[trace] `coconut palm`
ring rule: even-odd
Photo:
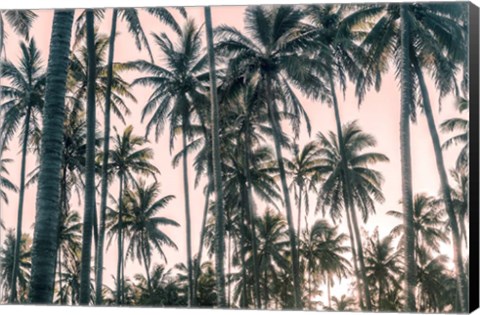
[[[307,218],[309,211],[309,192],[314,191],[314,187],[313,183],[317,180],[318,167],[317,146],[314,141],[308,143],[300,150],[297,144],[293,145],[292,160],[286,160],[285,163],[287,176],[291,177],[292,180],[289,189],[293,189],[296,203],[298,207],[297,230],[297,238],[300,239],[301,223],[302,200],[304,201],[305,207],[305,218]]]
[[[334,277],[341,279],[349,276],[351,266],[349,261],[343,255],[351,249],[343,244],[349,239],[346,234],[338,232],[338,227],[333,226],[325,220],[317,220],[312,226],[304,231],[304,237],[301,241],[301,247],[300,248],[303,253],[306,260],[305,264],[308,275],[308,287],[309,297],[308,295],[309,306],[311,306],[313,288],[317,286],[312,280],[321,276],[327,285],[329,306],[331,306],[330,288],[333,284]]]
[[[5,30],[5,20],[9,24],[16,33],[21,36],[28,40],[31,27],[33,23],[37,16],[35,12],[31,10],[3,10],[0,14],[0,56],[4,54],[5,47],[4,43],[7,36],[7,32]]]
[[[467,119],[458,117],[460,118],[452,118],[448,119],[441,123],[440,130],[445,133],[450,132],[460,132],[453,136],[443,143],[442,148],[447,149],[454,145],[459,144],[463,145],[460,153],[457,159],[456,166],[458,168],[464,166],[468,164],[468,157],[469,153],[468,148],[468,141],[469,123]],[[455,104],[459,112],[461,113],[469,109],[469,101],[461,97]]]
[[[355,272],[357,279],[357,288],[359,292],[360,305],[362,306],[362,291],[366,294],[367,290],[360,290],[358,283],[367,284],[365,266],[362,267],[362,261],[360,253],[361,244],[355,241],[356,235],[354,231],[353,212],[358,207],[365,223],[370,214],[375,212],[375,202],[384,202],[384,197],[380,187],[383,181],[383,175],[370,167],[370,165],[388,161],[387,157],[380,153],[363,151],[368,148],[373,148],[376,144],[374,137],[363,132],[355,121],[343,126],[342,134],[345,151],[342,155],[338,138],[335,133],[331,132],[327,135],[319,133],[317,137],[320,159],[319,163],[320,171],[324,179],[318,192],[317,211],[321,209],[324,214],[328,209],[331,219],[335,222],[343,217],[342,209],[345,210],[350,239]],[[344,158],[348,167],[347,171],[349,181],[346,185],[344,174]],[[362,269],[365,270],[365,277],[362,276]],[[360,264],[359,270],[355,256]],[[351,213],[345,209],[352,209]]]
[[[119,214],[115,215],[114,224],[111,230],[111,236],[116,233],[118,245],[117,280],[117,304],[122,303],[123,299],[122,287],[124,267],[123,264],[123,244],[124,240],[123,231],[123,208],[124,192],[129,183],[136,183],[135,174],[150,175],[154,176],[160,172],[150,161],[153,157],[153,150],[150,148],[141,148],[147,142],[144,138],[133,134],[133,126],[126,127],[121,135],[115,128],[116,135],[113,140],[114,145],[109,154],[110,158],[109,169],[112,175],[118,176],[119,182],[118,213]]]
[[[377,294],[377,310],[382,311],[384,310],[385,300],[385,292],[401,288],[400,287],[399,276],[402,270],[400,266],[400,252],[393,247],[393,236],[387,236],[381,239],[377,229],[367,241],[366,252],[366,265],[369,284]]]
[[[283,104],[286,112],[291,113],[294,118],[289,120],[296,136],[299,131],[301,117],[305,118],[307,125],[307,130],[310,130],[309,122],[299,100],[293,91],[293,86],[298,88],[307,95],[318,96],[323,85],[314,73],[318,68],[318,60],[300,52],[307,42],[302,35],[302,22],[303,15],[301,11],[290,6],[279,6],[273,7],[255,6],[246,8],[245,19],[247,35],[232,27],[224,25],[217,28],[219,39],[216,48],[220,56],[228,58],[229,73],[253,83],[258,88],[261,105],[268,114],[270,126],[273,130],[273,137],[277,161],[279,169],[286,215],[289,228],[290,244],[293,259],[291,265],[295,291],[296,308],[301,308],[301,288],[298,277],[294,276],[299,274],[299,261],[290,199],[281,147],[281,132],[280,117],[278,107]]]
[[[55,11],[52,32],[52,36],[47,71],[45,94],[45,103],[43,111],[43,120],[37,200],[36,222],[32,249],[32,276],[30,284],[29,298],[32,303],[52,303],[53,293],[55,258],[57,247],[58,224],[60,209],[60,180],[63,145],[64,115],[66,88],[71,32],[74,10],[68,10]]]
[[[177,45],[174,45],[166,34],[154,35],[156,41],[166,59],[167,67],[164,68],[145,61],[134,62],[139,70],[148,72],[152,76],[137,78],[131,85],[152,86],[154,90],[142,112],[142,120],[152,113],[152,115],[146,127],[146,137],[154,130],[156,141],[165,127],[167,118],[170,126],[170,148],[173,148],[176,130],[181,130],[183,151],[183,173],[186,227],[187,251],[187,259],[189,287],[188,286],[189,305],[192,305],[193,295],[193,271],[191,249],[191,232],[190,209],[189,187],[187,163],[188,153],[186,149],[187,141],[192,136],[191,127],[195,114],[199,114],[201,110],[198,108],[204,107],[208,104],[208,100],[204,93],[205,89],[202,84],[201,77],[206,66],[206,61],[201,55],[201,48],[200,31],[196,26],[193,20],[189,20],[181,30]]]
[[[466,226],[465,222],[469,214],[469,171],[467,167],[460,166],[450,171],[450,174],[455,184],[452,188],[452,199],[458,219],[460,230],[461,235],[465,242],[465,246],[468,246],[468,235]]]
[[[343,295],[339,298],[335,297],[337,296],[332,297],[332,301],[335,307],[327,308],[327,310],[336,311],[352,311],[355,304],[355,299],[351,297],[345,296],[347,295]]]
[[[432,197],[425,194],[416,194],[413,201],[414,213],[414,218],[415,246],[415,252],[423,248],[439,253],[441,244],[450,242],[443,229],[444,223],[443,213],[441,207],[441,202]],[[391,234],[395,237],[401,235],[403,242],[405,238],[404,233],[406,231],[403,223],[396,226],[391,230]],[[387,212],[387,214],[399,219],[403,219],[403,212],[392,210]]]
[[[160,229],[161,226],[180,226],[176,221],[163,217],[156,216],[158,212],[168,206],[168,203],[176,197],[170,195],[159,198],[159,185],[155,183],[148,185],[142,180],[133,189],[125,191],[126,207],[126,212],[124,218],[124,226],[129,235],[129,243],[126,249],[126,257],[136,258],[140,263],[144,265],[147,279],[147,286],[150,291],[151,296],[153,296],[153,291],[150,276],[150,269],[152,258],[156,250],[162,259],[166,262],[166,257],[163,251],[163,246],[168,246],[176,249],[177,247],[173,240]]]
[[[13,230],[8,230],[4,241],[0,249],[0,272],[1,278],[0,285],[4,292],[10,292],[12,286],[14,261],[15,248],[16,244],[15,235]],[[19,292],[20,301],[25,303],[28,290],[28,283],[30,279],[31,257],[30,246],[31,248],[31,238],[25,233],[22,237],[19,256],[19,266],[18,275],[16,279]],[[2,302],[7,302],[6,299]],[[2,299],[6,297],[2,297]]]
[[[10,84],[7,86],[1,86],[0,91],[3,102],[0,106],[0,116],[4,117],[0,125],[0,129],[2,136],[0,140],[5,147],[8,143],[22,125],[21,143],[22,147],[22,153],[20,171],[20,181],[17,218],[16,239],[20,239],[22,234],[23,213],[23,209],[26,179],[26,166],[27,152],[30,139],[29,137],[33,129],[38,128],[39,121],[43,104],[43,97],[45,86],[45,73],[42,66],[41,55],[33,39],[28,42],[20,44],[21,55],[18,67],[9,61],[2,61],[0,65],[2,69],[1,77],[7,80]],[[16,280],[18,264],[14,262],[13,276],[9,302],[16,302]],[[20,251],[19,243],[15,250]]]

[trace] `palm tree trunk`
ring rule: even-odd
[[[410,54],[409,50],[410,46],[410,29],[407,4],[400,4],[400,17],[401,21],[400,33],[401,49],[400,54],[401,58],[400,62],[401,88],[401,105],[400,128],[400,148],[401,162],[402,184],[402,204],[404,216],[405,236],[406,241],[405,248],[405,290],[406,300],[404,312],[416,312],[415,300],[416,274],[416,264],[414,256],[415,246],[414,216],[412,192],[412,177],[410,139],[410,128],[409,124],[412,105],[413,87],[413,81],[411,69]]]
[[[312,278],[311,274],[312,272],[311,268],[308,268],[308,310],[311,310],[312,308],[312,302],[311,304],[312,296]]]
[[[23,141],[22,146],[22,155],[20,177],[20,181],[19,200],[18,205],[17,224],[15,244],[14,255],[13,272],[12,270],[11,290],[9,298],[9,303],[17,302],[17,278],[19,267],[20,251],[20,247],[22,235],[23,209],[25,188],[26,172],[26,161],[30,129],[29,131],[30,124],[32,104],[28,104],[27,111],[25,116],[24,129]]]
[[[62,276],[62,269],[61,265],[62,263],[61,254],[62,254],[60,249],[58,252],[58,274],[59,280],[58,278],[59,284],[59,290],[60,304],[63,304],[63,299]]]
[[[231,275],[231,264],[232,256],[231,252],[232,242],[231,235],[232,234],[228,233],[228,241],[227,260],[227,273],[226,277],[228,280],[226,286],[227,284],[227,297],[226,295],[227,300],[226,307],[230,309],[231,301],[230,302],[231,295],[231,283],[230,279]]]
[[[153,291],[151,283],[150,275],[149,270],[150,269],[149,266],[146,253],[145,254],[144,242],[146,241],[142,240],[142,251],[141,249],[142,256],[144,263],[146,275],[147,282],[147,286],[149,291],[150,299],[153,297]]]
[[[122,235],[123,223],[123,200],[124,178],[124,174],[120,174],[120,183],[118,203],[119,207],[118,222],[118,239],[117,248],[118,252],[117,271],[117,288],[116,301],[117,305],[121,304],[123,300],[123,278],[122,274],[123,274],[122,270],[123,260],[123,249],[122,244],[123,239]]]
[[[245,246],[247,242],[245,236],[247,232],[247,228],[245,223],[246,217],[245,213],[248,206],[248,195],[247,188],[245,182],[241,182],[241,195],[242,201],[241,214],[240,221],[241,219],[240,228],[240,245],[239,243],[240,249],[241,260],[242,266],[241,265],[242,279],[242,299],[241,308],[248,308],[247,291],[247,282],[246,261],[245,257],[246,255]]]
[[[428,91],[421,68],[415,55],[413,53],[412,57],[412,61],[418,78],[422,96],[425,114],[434,149],[437,169],[440,177],[442,195],[452,232],[454,261],[457,284],[457,290],[461,303],[461,312],[468,312],[468,295],[464,269],[463,267],[462,246],[462,242],[459,230],[458,223],[451,197],[451,191],[446,171],[439,137],[433,115]]]
[[[294,304],[296,309],[302,309],[301,289],[300,278],[299,258],[296,240],[296,236],[294,226],[293,224],[292,211],[285,170],[281,148],[281,127],[279,121],[279,117],[275,102],[271,98],[273,94],[271,87],[271,78],[265,78],[266,89],[268,106],[269,118],[273,131],[274,140],[277,163],[279,168],[282,189],[284,198],[290,243],[292,258],[292,276],[294,288]]]
[[[74,10],[55,10],[47,71],[45,102],[43,113],[43,121],[40,160],[40,166],[37,195],[37,208],[35,220],[35,229],[32,250],[32,268],[29,295],[30,302],[34,304],[43,304],[52,302],[54,288],[51,281],[54,276],[55,256],[57,249],[58,222],[60,210],[60,189],[64,125],[64,114],[67,73],[69,62],[71,31],[73,22]]]
[[[95,128],[96,123],[95,94],[95,85],[96,71],[95,66],[96,62],[94,24],[94,14],[92,9],[86,9],[86,16],[87,40],[88,66],[87,105],[87,132],[85,176],[85,202],[84,207],[82,244],[81,261],[80,299],[80,305],[88,305],[90,296],[90,282],[91,260],[92,235],[93,219],[95,204]]]
[[[298,212],[298,219],[297,226],[298,224],[297,233],[297,238],[298,242],[300,240],[301,222],[301,215],[302,205],[302,201],[303,185],[301,184],[299,184],[299,195]]]
[[[224,256],[224,228],[223,201],[222,174],[221,165],[219,132],[220,130],[219,121],[219,113],[217,93],[216,79],[215,60],[210,6],[205,6],[204,10],[207,39],[207,45],[210,70],[211,116],[212,114],[212,138],[213,160],[213,164],[214,184],[216,196],[216,219],[215,242],[216,246],[215,257],[215,261],[217,288],[217,301],[220,308],[225,307],[225,280],[223,256]]]
[[[112,15],[112,22],[109,40],[109,48],[107,68],[107,77],[105,101],[104,126],[104,140],[103,144],[102,173],[100,211],[100,220],[97,246],[96,265],[96,294],[95,299],[96,305],[102,305],[102,299],[103,273],[103,263],[104,245],[105,231],[106,213],[108,189],[108,167],[109,153],[110,131],[110,119],[111,93],[113,78],[113,69],[114,49],[118,10],[114,7]]]
[[[260,283],[260,277],[258,268],[257,251],[257,242],[255,222],[255,214],[253,201],[252,194],[251,184],[250,163],[251,149],[250,132],[249,116],[248,116],[246,129],[245,133],[244,150],[244,172],[246,177],[247,201],[244,205],[247,212],[249,216],[249,220],[251,232],[252,254],[253,264],[254,286],[254,292],[257,310],[261,308]]]
[[[264,309],[268,309],[268,298],[269,300],[268,293],[268,267],[265,268],[264,271],[264,287],[263,285],[264,293],[264,298],[263,296],[264,302]],[[268,266],[268,263],[266,263],[266,267],[267,266]]]
[[[208,211],[209,203],[209,199],[211,191],[211,186],[208,182],[207,191],[205,197],[205,201],[203,214],[202,223],[201,233],[199,247],[197,258],[195,262],[194,278],[193,287],[193,305],[197,305],[197,298],[198,278],[200,274],[200,268],[202,259],[205,235],[206,233],[206,227]]]
[[[193,280],[191,246],[191,229],[190,210],[189,187],[187,158],[188,160],[187,143],[187,139],[186,130],[184,129],[182,133],[183,147],[183,178],[185,201],[185,209],[186,231],[186,236],[187,258],[188,280],[188,305],[189,307],[193,306]],[[186,128],[186,119],[184,118],[183,128]]]
[[[328,302],[328,306],[330,310],[331,308],[331,277],[329,274],[327,277],[327,288]]]
[[[345,196],[344,195],[345,208],[346,212],[350,212],[353,231],[355,234],[356,247],[360,266],[360,270],[361,281],[363,285],[363,290],[365,297],[365,305],[368,312],[372,310],[370,294],[368,286],[364,262],[363,251],[357,218],[348,174],[349,172],[346,157],[345,146],[343,137],[341,121],[338,102],[336,95],[334,82],[332,73],[330,71],[329,76],[330,87],[332,95],[336,123],[337,133],[341,157],[341,166],[343,170],[343,176]]]

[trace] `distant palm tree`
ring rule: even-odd
[[[315,286],[319,286],[313,280],[321,276],[327,285],[329,306],[331,306],[330,288],[333,284],[333,277],[341,279],[347,276],[350,272],[351,264],[343,255],[351,249],[343,244],[348,238],[347,234],[338,233],[338,227],[334,227],[325,220],[317,220],[311,227],[304,230],[304,236],[300,241],[300,250],[305,260],[308,283],[308,293],[309,309],[311,309],[312,294]]]
[[[334,307],[329,308],[331,307],[326,308],[327,310],[336,311],[353,311],[353,307],[355,304],[355,299],[351,297],[347,297],[346,295],[343,295],[339,298],[335,297],[337,296],[332,297],[332,301],[334,305]]]
[[[30,139],[29,137],[33,129],[38,128],[39,121],[43,104],[43,98],[45,90],[45,74],[42,64],[41,55],[33,39],[26,43],[20,43],[21,52],[22,52],[20,61],[18,67],[8,61],[1,61],[0,66],[2,69],[0,76],[9,81],[10,85],[0,87],[0,95],[3,102],[0,106],[0,116],[4,118],[0,125],[1,137],[0,141],[5,147],[9,143],[11,139],[22,124],[22,153],[20,171],[20,179],[17,220],[16,239],[20,239],[22,234],[23,212],[24,197],[26,181],[26,165],[27,151]],[[15,255],[12,284],[9,302],[12,303],[17,300],[16,283],[16,279],[18,268],[17,260],[19,258]],[[20,251],[19,243],[15,250]]]
[[[189,282],[188,291],[190,307],[193,301],[193,270],[191,248],[191,230],[188,170],[187,165],[188,153],[185,149],[187,145],[187,139],[192,137],[191,128],[195,114],[199,115],[208,104],[208,99],[204,93],[205,89],[201,80],[207,65],[206,59],[202,58],[200,32],[193,20],[188,20],[180,34],[177,45],[174,45],[166,34],[154,35],[155,39],[166,59],[167,67],[164,68],[145,61],[138,61],[134,63],[139,70],[148,72],[150,76],[138,78],[133,81],[132,85],[152,86],[154,90],[142,112],[142,120],[154,112],[146,127],[146,137],[154,130],[156,141],[165,127],[167,118],[170,126],[170,149],[173,148],[176,130],[181,130],[182,134],[183,158],[183,178],[185,199],[185,206],[188,278]]]
[[[450,174],[453,180],[455,185],[452,189],[452,200],[458,220],[460,229],[460,233],[465,242],[465,246],[468,246],[468,235],[466,226],[465,222],[469,214],[469,172],[468,167],[460,166],[450,171]]]
[[[385,304],[385,292],[400,289],[399,275],[401,274],[402,270],[400,263],[400,252],[393,248],[393,236],[387,236],[381,239],[379,238],[378,228],[367,241],[366,252],[366,267],[369,284],[377,294],[377,311],[384,311]]]
[[[140,263],[144,265],[147,279],[147,285],[152,297],[153,291],[150,276],[150,269],[151,263],[155,250],[159,253],[161,258],[166,262],[167,260],[162,247],[165,245],[177,249],[175,242],[170,237],[160,230],[160,226],[180,226],[176,221],[163,217],[156,216],[158,212],[168,206],[168,203],[175,198],[172,194],[159,199],[159,185],[155,183],[148,185],[142,180],[133,188],[125,191],[126,207],[124,217],[124,226],[129,235],[129,243],[126,250],[126,259],[129,255],[133,260],[134,256]]]
[[[150,161],[153,157],[153,150],[150,148],[141,148],[146,142],[145,138],[133,135],[133,126],[126,127],[121,135],[115,128],[116,134],[113,140],[114,146],[109,153],[110,158],[109,169],[111,173],[119,178],[118,214],[114,216],[114,220],[110,233],[112,237],[114,233],[117,235],[118,247],[117,278],[117,304],[122,303],[123,299],[122,289],[124,268],[123,263],[123,248],[124,239],[123,230],[124,226],[123,221],[124,214],[123,210],[124,192],[129,183],[136,183],[135,174],[152,175],[154,176],[160,172]]]
[[[297,238],[300,239],[301,223],[302,199],[305,203],[305,218],[307,218],[309,211],[309,192],[314,191],[314,182],[319,180],[318,175],[318,147],[314,141],[308,143],[300,150],[297,144],[293,145],[292,160],[286,160],[285,163],[287,176],[291,177],[292,181],[289,188],[293,189],[296,203],[298,207],[297,230]]]
[[[15,235],[13,230],[8,230],[4,241],[0,249],[0,285],[4,292],[10,292],[12,285],[14,261],[15,248],[16,244]],[[25,303],[28,290],[28,282],[30,281],[31,253],[30,249],[31,245],[31,239],[27,234],[23,234],[20,244],[18,275],[16,279],[19,292],[20,301]],[[7,302],[7,297],[1,297],[3,302]]]
[[[440,130],[445,133],[450,132],[460,132],[443,143],[442,148],[447,149],[454,145],[459,144],[463,145],[463,146],[459,155],[456,162],[457,168],[464,166],[468,164],[468,157],[469,153],[468,148],[469,148],[468,143],[469,121],[464,118],[450,118],[441,123]],[[459,112],[462,113],[466,110],[468,111],[469,107],[469,100],[461,98],[457,101],[456,106]]]

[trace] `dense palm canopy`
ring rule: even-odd
[[[0,290],[0,302],[108,305],[366,311],[462,312],[468,303],[468,260],[470,204],[469,122],[467,37],[469,31],[467,6],[463,3],[345,4],[251,6],[237,9],[244,17],[232,22],[217,14],[223,9],[206,7],[204,17],[190,8],[119,8],[55,12],[47,71],[43,68],[35,11],[0,11],[0,99],[0,221]],[[434,157],[419,155],[418,141],[432,142]],[[373,86],[383,97],[397,96],[378,106],[369,92]],[[33,239],[21,231],[26,222],[35,228]],[[431,186],[426,187],[420,176],[431,178]],[[426,124],[409,124],[425,116]],[[437,111],[448,105],[457,111]],[[391,89],[396,79],[401,91]],[[35,223],[29,216],[36,209]],[[37,188],[37,199],[29,197]],[[110,36],[101,33],[107,26]],[[444,249],[453,246],[453,255]]]

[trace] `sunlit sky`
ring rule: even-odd
[[[383,191],[386,199],[385,203],[376,205],[377,214],[371,217],[366,225],[361,226],[371,232],[377,225],[381,236],[385,236],[399,221],[384,214],[389,210],[400,210],[401,185],[399,132],[400,98],[399,85],[395,78],[393,65],[390,70],[384,77],[381,91],[368,93],[361,107],[357,106],[353,85],[349,82],[345,98],[337,87],[340,104],[340,110],[343,123],[356,120],[364,131],[375,136],[379,144],[373,149],[388,156],[391,162],[378,164],[373,167],[384,175]],[[155,151],[154,163],[160,170],[161,196],[172,194],[176,196],[166,209],[158,214],[175,220],[181,224],[180,228],[166,227],[165,232],[178,244],[178,251],[165,248],[169,268],[180,262],[186,262],[182,169],[178,167],[174,169],[171,163],[172,158],[168,148],[168,136],[166,132],[157,144],[152,137],[149,144]],[[439,183],[431,141],[424,115],[419,113],[417,123],[411,126],[413,173],[413,192],[437,195]],[[318,132],[325,132],[336,130],[333,109],[319,101],[306,99],[298,93],[304,107],[310,118],[312,125],[312,134],[310,138],[305,128],[302,128],[299,144],[304,144],[314,139]],[[47,63],[53,11],[42,10],[37,12],[38,17],[33,26],[31,35],[35,39],[43,57],[45,68]],[[193,183],[194,172],[190,166],[189,173],[190,177],[193,255],[197,252],[198,248],[204,197],[202,187],[195,189]],[[114,61],[119,62],[140,59],[149,59],[147,53],[136,50],[123,22],[119,22]],[[212,7],[213,26],[227,24],[243,30],[243,14],[245,7]],[[128,104],[132,114],[125,120],[134,126],[134,134],[144,135],[144,125],[140,123],[140,113],[152,90],[148,88],[134,87],[133,93],[139,102]],[[448,118],[461,116],[454,108],[455,98],[450,95],[443,99],[441,112],[438,111],[438,95],[430,79],[428,85],[437,125]],[[32,235],[35,212],[36,186],[27,188],[25,196],[23,231]],[[16,226],[18,198],[16,194],[9,193],[10,205],[1,204],[1,216],[7,228],[12,228]],[[16,137],[10,145],[10,151],[6,152],[6,158],[14,158],[14,163],[8,165],[11,174],[8,178],[19,185],[20,154],[21,148]],[[18,37],[7,26],[6,54],[8,59],[17,64],[20,54]],[[111,246],[105,256],[106,270],[104,276],[107,285],[113,285],[111,275],[116,273],[116,246]],[[170,36],[174,36],[164,25],[142,12],[141,17],[146,34],[166,31]],[[195,19],[197,25],[203,25],[203,8],[193,7],[187,9],[190,18]],[[129,260],[126,266],[126,278],[140,272],[144,274],[144,269],[137,263]],[[445,152],[445,162],[448,169],[453,168],[459,150],[455,148]],[[99,28],[101,33],[108,34],[111,22],[111,10],[107,10],[105,17]],[[156,62],[160,64],[163,57],[150,36],[149,38]],[[30,153],[27,159],[27,173],[33,170],[37,162],[36,157]],[[75,196],[71,201],[72,208],[82,213],[83,207]],[[140,75],[131,71],[123,77],[129,82]],[[314,214],[312,210],[309,218],[310,224],[322,217],[320,213]],[[334,294],[339,296],[346,292],[348,286],[344,283]],[[114,195],[118,194],[118,184],[116,181],[109,191]],[[115,118],[113,123],[120,131],[125,127]],[[451,246],[444,246],[445,254],[450,255]],[[99,110],[96,118],[103,122],[103,116]],[[347,232],[346,224],[341,224],[341,231]],[[448,137],[444,134],[440,134],[441,143]],[[179,141],[175,146],[175,154],[181,146]],[[175,13],[180,25],[184,20]],[[312,195],[312,209],[316,201]],[[158,255],[153,262],[161,262]],[[296,220],[296,206],[293,219]],[[265,209],[261,207],[257,210],[261,212]]]

